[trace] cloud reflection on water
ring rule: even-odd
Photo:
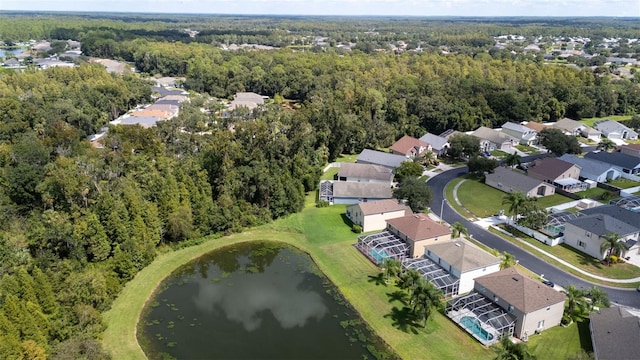
[[[284,264],[278,258],[261,273],[241,273],[237,272],[217,283],[213,283],[206,279],[197,278],[198,292],[193,299],[196,306],[201,310],[210,313],[222,311],[229,320],[236,321],[242,324],[247,332],[258,329],[262,322],[260,314],[266,310],[270,311],[283,328],[304,327],[308,320],[312,318],[318,320],[322,319],[328,310],[321,297],[317,292],[301,289],[304,278],[297,266]]]

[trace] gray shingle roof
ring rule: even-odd
[[[367,163],[385,166],[391,168],[395,168],[399,166],[402,162],[407,161],[411,161],[405,156],[399,155],[382,152],[368,149],[364,149],[357,158],[356,162],[361,163]]]
[[[439,151],[444,148],[445,144],[449,141],[445,138],[437,135],[428,133],[426,134],[420,138],[420,140],[425,142],[431,144],[432,148],[435,150]]]
[[[577,121],[568,118],[564,118],[551,125],[554,127],[563,130],[571,132],[573,132],[587,125],[585,125]]]
[[[389,183],[393,180],[393,176],[392,170],[387,167],[376,165],[369,164],[351,163],[342,163],[339,169],[338,173],[338,177],[347,177],[364,178],[374,180],[388,181]]]
[[[585,154],[585,158],[598,160],[600,161],[627,169],[633,169],[640,166],[640,158],[631,155],[623,154],[618,152],[610,153],[601,151],[599,152],[592,152]]]
[[[594,127],[598,130],[605,133],[618,132],[622,133],[625,130],[629,132],[635,133],[635,131],[620,123],[616,121],[610,120],[603,120],[594,123]]]
[[[625,310],[619,307],[601,308],[599,313],[592,313],[590,317],[590,324],[593,346],[596,359],[636,359],[640,353],[640,319],[632,315]]]
[[[341,198],[355,198],[378,199],[383,199],[392,198],[392,190],[390,184],[376,183],[350,182],[333,182],[333,196]]]
[[[526,194],[533,189],[543,184],[543,181],[530,177],[518,172],[502,167],[499,167],[495,169],[494,173],[486,175],[486,180],[502,183],[504,189],[510,191],[517,190]]]
[[[639,231],[638,227],[630,225],[624,222],[604,214],[595,214],[593,215],[583,216],[567,221],[567,224],[571,224],[581,229],[583,229],[599,236],[602,236],[611,233],[616,233],[623,237],[635,233]]]
[[[518,144],[519,140],[511,136],[493,129],[482,126],[473,132],[471,135],[483,140],[487,140],[495,144],[502,144],[508,141],[511,141]]]
[[[585,215],[604,214],[615,218],[632,226],[640,227],[640,214],[615,205],[604,205],[582,210],[581,209],[580,214]]]
[[[593,159],[580,157],[570,154],[565,154],[559,158],[560,160],[577,165],[581,168],[581,176],[586,178],[593,177],[597,177],[603,174],[611,169],[613,167],[611,165],[604,162]]]
[[[574,166],[574,164],[555,158],[545,158],[534,161],[534,166],[529,168],[528,173],[536,175],[544,179],[555,180],[561,175]]]

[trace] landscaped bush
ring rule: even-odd
[[[357,224],[353,224],[352,227],[352,231],[357,234],[362,233],[362,228],[361,226]]]
[[[322,208],[327,207],[330,205],[329,201],[323,200],[319,200],[316,205],[318,208]]]

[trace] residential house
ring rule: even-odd
[[[634,175],[640,173],[640,158],[630,155],[625,154],[620,152],[612,152],[612,153],[601,151],[591,152],[585,154],[584,158],[592,159],[604,162],[609,164],[616,168],[620,171],[627,174],[632,174]]]
[[[525,339],[530,335],[558,325],[560,324],[564,310],[566,296],[562,293],[551,288],[521,273],[514,266],[501,271],[475,278],[475,290],[516,318],[514,333],[517,338]]]
[[[626,223],[611,216],[601,213],[597,213],[592,215],[582,216],[569,220],[565,223],[564,236],[564,243],[598,259],[604,259],[608,254],[601,251],[601,244],[605,241],[603,236],[613,233],[619,234],[621,241],[625,242],[632,247],[637,246],[638,235],[640,232],[640,228]],[[623,256],[625,254],[618,254]]]
[[[604,136],[610,139],[629,140],[634,140],[638,139],[638,133],[632,129],[616,121],[610,120],[602,120],[594,123],[594,127],[598,130],[602,132],[603,136]]]
[[[608,308],[601,308],[598,313],[591,313],[590,318],[589,326],[593,349],[593,353],[595,360],[619,360],[638,359],[640,352],[640,319],[621,307],[616,306]]]
[[[617,179],[621,177],[621,172],[608,163],[592,159],[580,157],[570,154],[566,154],[558,158],[561,160],[576,165],[580,168],[580,178],[588,179],[594,181],[603,183],[608,181]]]
[[[436,242],[450,240],[452,232],[449,227],[438,223],[422,213],[410,215],[393,219],[387,220],[387,231],[388,231],[407,243],[409,246],[409,256],[413,258],[422,257],[425,253],[425,246]]]
[[[605,205],[597,207],[579,210],[579,214],[584,215],[605,214],[633,226],[640,226],[640,213],[632,211],[627,208],[621,206],[613,205]]]
[[[21,66],[21,65],[18,59],[16,58],[9,58],[11,59],[7,59],[4,63],[3,66],[11,68],[17,68]]]
[[[257,108],[264,105],[264,99],[261,95],[251,92],[239,92],[234,95],[234,99],[230,102],[227,108],[222,113],[222,118],[229,118],[235,110],[242,108],[248,111],[252,111]]]
[[[420,155],[426,151],[431,151],[431,145],[421,140],[405,135],[393,144],[390,148],[392,154],[403,155],[409,158],[414,158]]]
[[[538,179],[551,184],[565,191],[572,192],[581,191],[588,188],[589,185],[579,180],[580,172],[580,167],[574,164],[555,158],[545,158],[541,159],[535,160],[533,166],[529,167],[527,171],[528,176]]]
[[[500,271],[500,267],[501,259],[485,251],[468,241],[460,238],[449,241],[435,243],[425,246],[425,256],[436,263],[450,274],[459,279],[458,292],[454,295],[466,293],[474,289],[474,279],[480,276]]]
[[[390,184],[379,183],[345,182],[337,181],[332,183],[332,200],[329,201],[335,204],[355,204],[359,202],[387,199],[393,198],[392,190]]]
[[[537,131],[523,125],[510,122],[506,122],[502,127],[502,132],[515,138],[518,139],[519,143],[527,146],[533,145],[537,143]]]
[[[399,167],[401,163],[405,161],[409,161],[406,156],[394,154],[387,153],[379,151],[367,149],[364,149],[359,155],[355,163],[378,165],[386,167],[392,169]]]
[[[640,144],[626,144],[628,145],[623,145],[618,148],[619,152],[623,154],[629,155],[640,158]]]
[[[135,125],[139,125],[144,128],[148,128],[157,126],[157,122],[165,120],[163,118],[155,116],[127,116],[125,117],[121,117],[120,119],[112,121],[111,124],[118,125],[123,125],[128,126]]]
[[[386,220],[413,214],[410,208],[405,204],[395,199],[387,199],[385,200],[362,202],[348,206],[346,210],[346,215],[353,223],[361,226],[363,232],[382,230],[387,226]]]
[[[537,132],[538,133],[547,128],[547,126],[541,123],[530,121],[526,123],[525,122],[524,126],[529,128]]]
[[[445,155],[450,145],[447,138],[433,134],[427,133],[418,140],[420,140],[427,143],[431,145],[432,150],[437,157],[441,157],[441,156]]]
[[[574,120],[568,118],[564,118],[552,124],[552,127],[562,130],[566,135],[577,136],[582,134],[582,130],[587,126]]]
[[[554,194],[555,192],[555,188],[541,180],[533,178],[523,174],[504,167],[499,167],[494,170],[494,173],[487,174],[485,177],[485,184],[508,193],[515,191],[519,191],[529,197],[542,197]]]
[[[491,152],[495,150],[501,150],[506,152],[510,152],[513,150],[513,146],[518,144],[519,140],[509,135],[496,130],[492,129],[482,126],[470,134],[476,137],[480,140],[480,145],[481,151]]]
[[[601,140],[602,135],[601,131],[598,130],[591,127],[585,126],[581,131],[581,135],[586,138],[595,142],[600,142]]]
[[[458,134],[462,134],[459,131],[451,129],[448,129],[441,133],[439,136],[446,139],[450,139],[450,137]]]
[[[341,163],[336,178],[339,181],[362,182],[383,183],[388,185],[392,182],[394,175],[390,168],[378,165],[355,163]]]

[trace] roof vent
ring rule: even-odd
[[[461,244],[459,243],[454,244],[458,247],[461,247]]]
[[[519,281],[519,279],[515,277],[513,277],[511,278],[515,281]]]

